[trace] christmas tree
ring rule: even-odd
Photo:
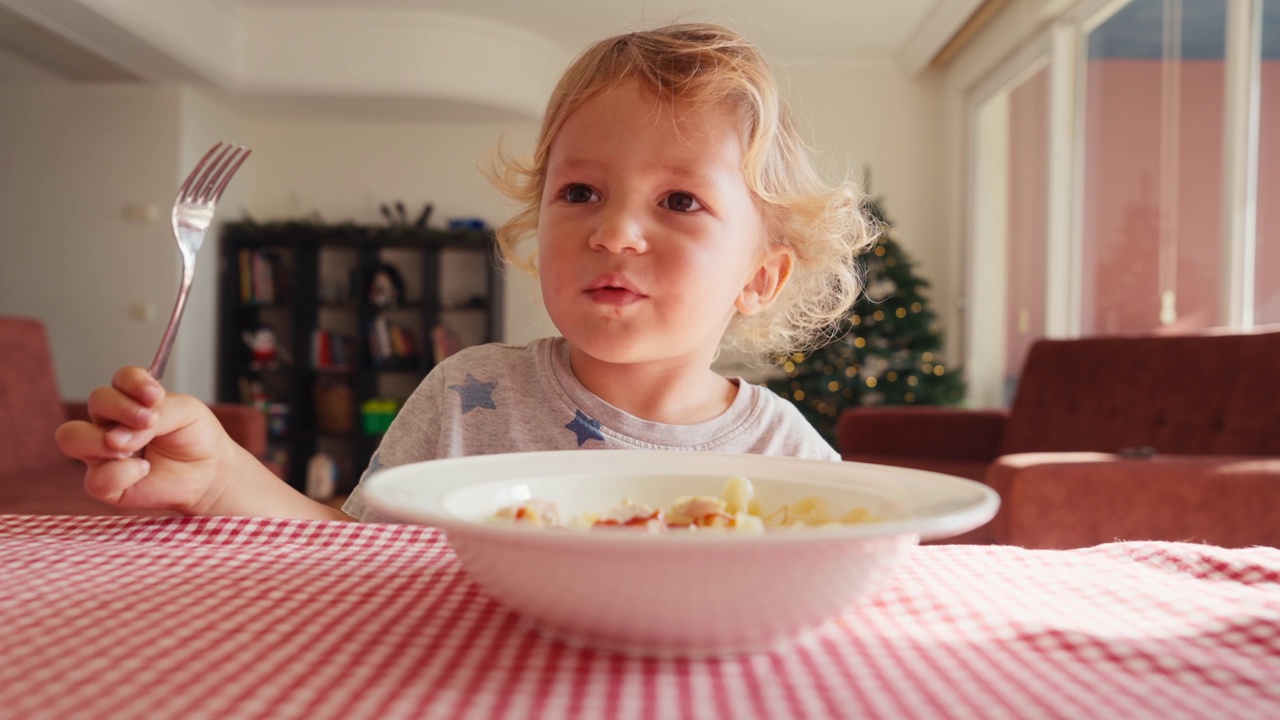
[[[958,404],[963,398],[964,387],[958,369],[945,365],[939,353],[942,343],[936,317],[924,295],[928,282],[915,274],[911,260],[889,233],[890,226],[878,201],[868,200],[868,213],[885,231],[862,260],[865,271],[865,287],[862,295],[834,333],[836,339],[813,352],[793,354],[780,362],[786,376],[768,383],[770,388],[792,402],[829,442],[833,442],[836,420],[841,408],[854,405],[906,404],[925,405]]]

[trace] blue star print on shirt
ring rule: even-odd
[[[577,438],[578,446],[581,446],[587,441],[592,439],[604,441],[604,437],[600,430],[601,426],[600,422],[587,416],[580,410],[575,410],[575,416],[573,420],[564,426],[576,434]]]
[[[456,384],[447,386],[458,393],[461,399],[461,410],[464,415],[473,409],[479,408],[490,409],[497,409],[492,397],[493,392],[497,385],[497,381],[489,382],[482,382],[473,377],[470,373],[466,373],[464,384]]]

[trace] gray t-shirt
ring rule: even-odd
[[[435,367],[406,402],[387,431],[364,476],[380,468],[433,459],[498,453],[576,449],[655,449],[776,455],[836,460],[841,458],[793,406],[768,389],[734,378],[739,390],[729,409],[714,419],[689,425],[673,425],[644,420],[612,406],[584,388],[571,371],[566,340],[556,337],[536,340],[525,346],[490,344],[466,348]],[[358,486],[342,509],[357,519],[371,521]]]

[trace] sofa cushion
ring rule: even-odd
[[[1030,548],[1065,549],[1116,541],[1161,541],[1204,542],[1227,547],[1280,546],[1280,458],[1215,455],[1167,455],[1144,459],[1126,459],[1103,453],[1034,453],[1002,456],[991,468],[985,480],[1003,497],[1000,511],[988,527],[997,541]]]
[[[47,336],[43,324],[31,319],[0,316],[0,371],[0,476],[40,468],[52,462],[66,460],[53,440],[56,429],[65,419],[64,408],[57,384]]]
[[[864,453],[845,455],[841,459],[848,462],[857,462],[922,470],[975,480],[982,480],[989,466],[989,462],[958,459],[934,458],[917,456]]]
[[[16,474],[0,475],[0,514],[74,515],[175,515],[171,512],[117,508],[92,498],[84,489],[85,466],[63,456],[54,462],[41,468],[27,470]]]
[[[1071,340],[1040,340],[1028,355],[999,453],[1079,451],[1116,452],[1129,448],[1149,447],[1158,453],[1280,455],[1280,382],[1276,382],[1276,358],[1280,358],[1280,331],[1251,334],[1088,338]]]

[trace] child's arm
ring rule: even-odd
[[[106,503],[125,508],[169,509],[188,515],[227,515],[351,520],[342,512],[306,497],[278,478],[256,458],[230,438],[207,406],[191,396],[167,393],[143,368],[125,367],[114,375],[111,386],[94,389],[87,404],[93,422],[73,421],[63,424],[56,433],[57,444],[65,454],[86,464],[85,486],[89,494]],[[139,457],[130,456],[141,449]]]

